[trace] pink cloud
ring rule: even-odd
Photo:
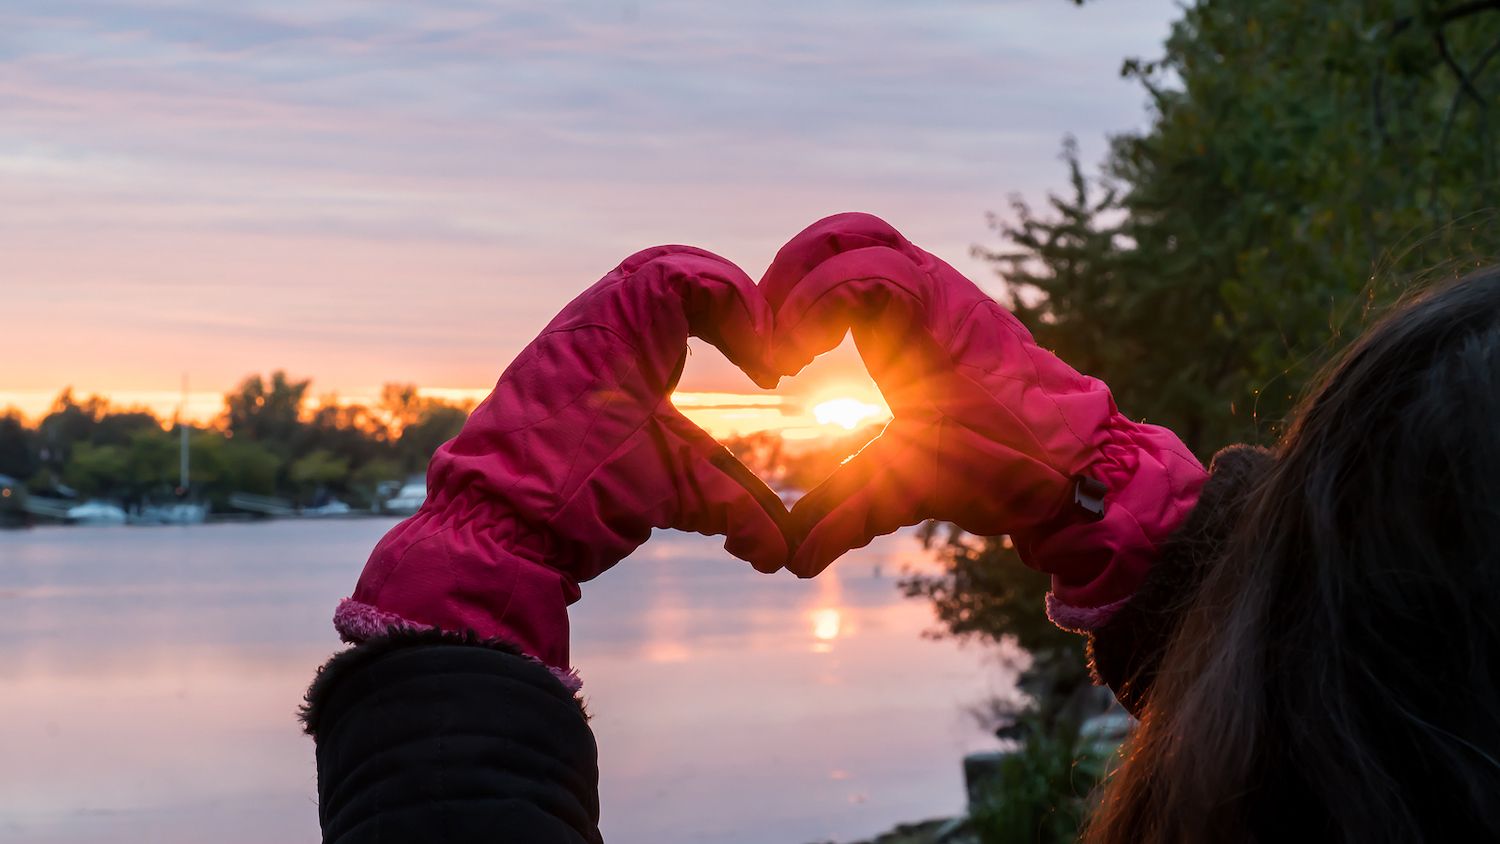
[[[1174,8],[1169,0],[1124,0],[1078,11],[1060,0],[1026,3],[705,5],[678,0],[601,13],[443,2],[417,6],[317,0],[296,6],[170,2],[133,10],[75,0],[54,0],[30,14],[8,15],[0,81],[0,283],[8,319],[0,354],[26,363],[0,375],[0,390],[96,383],[127,389],[171,389],[185,367],[199,383],[228,386],[241,375],[281,365],[317,378],[321,390],[397,381],[483,386],[559,307],[633,250],[660,242],[687,242],[720,251],[756,275],[783,240],[819,216],[855,208],[885,215],[922,243],[988,283],[988,269],[967,256],[972,243],[989,239],[984,216],[1015,190],[1034,197],[1063,178],[1054,156],[1063,131],[1078,131],[1087,149],[1102,150],[1102,134],[1140,122],[1140,96],[1114,78],[1120,57],[1153,51]],[[733,369],[704,363],[696,389],[743,388]]]

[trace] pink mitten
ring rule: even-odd
[[[778,497],[712,438],[678,412],[668,399],[684,364],[688,335],[704,338],[763,385],[775,385],[765,361],[770,313],[755,285],[735,265],[706,251],[665,245],[635,254],[567,306],[503,373],[490,396],[474,411],[459,435],[436,451],[428,470],[428,499],[418,513],[392,529],[376,546],[353,592],[336,610],[335,625],[347,640],[358,641],[394,628],[436,628],[504,639],[566,676],[569,666],[567,606],[579,598],[578,584],[603,572],[647,540],[654,527],[726,535],[725,548],[763,571],[775,571],[787,561],[786,513]]]
[[[1160,545],[1191,510],[1206,473],[1172,431],[1131,421],[1117,410],[1106,384],[1080,374],[1035,343],[1016,317],[947,264],[915,246],[887,223],[868,214],[842,214],[817,222],[784,246],[759,284],[776,318],[773,361],[778,373],[793,374],[838,343],[851,326],[862,358],[895,414],[883,434],[792,509],[802,542],[788,568],[812,577],[847,550],[865,545],[874,537],[929,518],[951,521],[973,534],[1010,534],[1026,564],[1053,575],[1049,611],[1056,622],[1070,628],[1095,628],[1138,589]]]

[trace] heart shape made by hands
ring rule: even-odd
[[[1191,508],[1205,473],[1171,432],[1123,418],[1103,383],[1081,375],[1035,344],[1015,316],[948,265],[916,247],[877,217],[846,213],[815,223],[783,247],[758,285],[727,260],[694,247],[662,246],[636,253],[574,300],[516,357],[458,435],[436,451],[429,466],[427,503],[383,538],[335,621],[354,640],[395,624],[419,624],[506,638],[555,668],[567,667],[566,606],[579,597],[579,586],[629,555],[659,527],[725,536],[724,548],[762,570],[813,576],[846,551],[906,525],[934,517],[981,536],[1009,533],[1026,563],[1052,573],[1059,602],[1102,614],[1137,588],[1158,546]],[[857,349],[895,416],[882,433],[788,511],[773,491],[669,401],[685,363],[688,337],[704,338],[765,389],[836,346],[851,328]]]
[[[845,551],[924,518],[950,519],[965,527],[995,499],[987,437],[966,436],[1005,416],[1006,356],[1029,338],[1012,316],[976,287],[875,217],[855,214],[829,218],[804,231],[782,249],[758,286],[729,260],[685,245],[656,247],[634,254],[575,299],[517,356],[456,438],[439,450],[429,467],[429,511],[434,524],[469,524],[482,514],[490,523],[517,525],[506,546],[564,574],[567,594],[628,555],[658,527],[725,536],[725,549],[766,572],[784,568],[811,577]],[[857,349],[896,417],[885,431],[787,512],[779,497],[713,438],[675,409],[669,398],[685,366],[687,337],[699,336],[766,389],[837,345],[852,327]],[[954,325],[984,326],[995,339],[966,359],[955,345]],[[974,367],[999,372],[995,389],[975,383]],[[982,307],[1014,330],[970,318]]]
[[[755,289],[770,312],[771,326],[762,346],[736,346],[721,333],[694,331],[719,348],[762,387],[771,388],[781,377],[795,375],[819,356],[837,347],[851,329],[860,355],[895,416],[889,425],[793,506],[782,524],[791,552],[786,566],[802,577],[814,576],[844,552],[866,544],[874,537],[929,518],[949,519],[971,528],[993,530],[1011,513],[997,514],[988,503],[997,499],[991,466],[1020,450],[1042,452],[1041,443],[1002,404],[1017,394],[1012,383],[1034,381],[1033,373],[1012,374],[1004,356],[1030,367],[1029,335],[1008,311],[948,265],[914,246],[883,220],[865,214],[843,214],[814,223],[782,248]],[[1041,491],[1032,483],[1020,512],[1057,509],[1056,485]],[[765,486],[737,461],[729,470],[748,487]]]
[[[754,494],[741,503],[771,515],[784,532],[789,550],[786,566],[801,577],[812,577],[848,550],[866,545],[875,537],[935,517],[980,534],[1007,532],[1055,513],[1070,479],[1051,462],[1052,457],[1081,464],[1092,446],[1072,430],[1046,388],[1092,394],[1078,421],[1083,429],[1097,410],[1113,411],[1107,394],[1036,346],[1015,316],[950,266],[915,246],[883,220],[864,214],[842,214],[817,222],[782,247],[754,291],[740,289],[741,306],[752,315],[753,333],[734,336],[718,321],[737,313],[700,309],[690,332],[715,345],[759,385],[769,389],[834,348],[852,331],[858,353],[894,414],[891,422],[783,515],[769,502],[767,485],[736,459],[722,453],[712,463]],[[1020,414],[1039,400],[1052,405],[1041,412],[1039,430]],[[769,313],[769,330],[764,330],[757,311],[763,305]],[[733,535],[725,545],[736,554]]]

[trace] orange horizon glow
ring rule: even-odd
[[[851,340],[820,357],[796,375],[783,378],[775,390],[762,391],[712,347],[695,339],[689,341],[689,356],[679,385],[672,395],[673,406],[714,437],[722,439],[774,431],[791,445],[801,442],[812,444],[846,435],[856,428],[892,418],[888,405],[867,372]],[[145,410],[168,423],[180,413],[191,425],[213,424],[223,413],[225,395],[235,389],[243,377],[228,379],[211,378],[189,371],[189,392],[164,388],[182,378],[180,374],[155,389],[122,388],[114,388],[107,382],[64,382],[79,403],[95,395],[106,400],[115,410]],[[383,387],[357,383],[351,386],[288,368],[292,380],[312,379],[303,410],[309,414],[323,405],[378,407]],[[64,388],[46,389],[0,389],[0,415],[15,410],[32,426],[50,411]],[[456,378],[433,379],[439,386],[416,387],[419,397],[463,405],[480,403],[494,387],[491,379],[483,386],[455,386]],[[489,369],[497,375],[504,362],[491,362]],[[202,389],[202,385],[219,382],[218,389]]]
[[[891,416],[889,410],[872,384],[841,383],[819,391],[810,402],[796,395],[682,390],[673,393],[672,402],[684,415],[714,436],[724,438],[773,431],[790,440],[815,440],[836,436]],[[180,416],[193,425],[208,425],[218,420],[224,411],[224,391],[192,391],[186,394],[166,390],[74,391],[73,396],[79,403],[97,395],[117,410],[146,410],[167,424]],[[0,391],[0,413],[18,412],[27,423],[34,425],[49,413],[62,391],[37,391]],[[306,398],[303,409],[309,413],[326,405],[377,407],[381,394],[377,388],[327,394]],[[418,396],[461,405],[478,403],[490,393],[490,387],[418,387]]]

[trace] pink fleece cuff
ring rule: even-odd
[[[388,632],[405,630],[418,631],[436,629],[431,625],[412,621],[401,616],[349,598],[341,600],[333,616],[333,623],[344,641],[356,644]],[[583,681],[575,669],[548,665],[538,658],[523,652],[522,656],[545,667],[571,692],[577,694],[581,689]]]
[[[1063,602],[1052,591],[1045,596],[1045,605],[1047,616],[1057,627],[1077,633],[1092,632],[1103,626],[1129,601],[1129,597],[1097,607],[1076,607]]]

